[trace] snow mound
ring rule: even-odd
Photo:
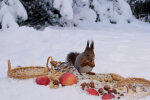
[[[19,0],[2,0],[4,1],[0,2],[0,22],[2,26],[2,29],[6,29],[12,27],[18,27],[17,21],[25,20],[29,17],[27,17],[27,13],[25,9]]]
[[[41,27],[46,27],[48,23],[48,25],[70,26],[79,26],[84,25],[88,23],[95,23],[99,22],[116,24],[119,23],[129,23],[133,21],[134,19],[131,9],[129,5],[126,0],[40,0],[42,1],[36,0],[26,2],[26,0],[21,0],[21,2],[18,0],[5,0],[0,3],[0,24],[2,25],[2,29],[5,29],[11,27],[16,27],[18,26],[17,22],[21,25],[26,25],[33,26],[33,27],[37,25]],[[27,12],[29,16],[29,18],[28,19]],[[26,7],[27,11],[25,9]],[[26,21],[23,20],[28,20]]]
[[[59,10],[61,15],[68,20],[69,20],[73,19],[73,15],[72,4],[72,0],[55,0],[54,3],[54,7]]]
[[[132,21],[133,17],[131,9],[129,5],[126,1],[122,0],[91,0],[93,1],[85,0],[54,0],[54,6],[58,11],[59,9],[61,16],[62,14],[62,22],[65,23],[70,23],[68,22],[75,23],[77,25],[81,22],[98,22],[115,23],[130,23]]]

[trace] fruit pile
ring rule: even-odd
[[[60,85],[58,84],[61,84],[61,86],[67,86],[75,84],[77,84],[78,79],[77,78],[73,73],[66,73],[62,74],[59,78],[57,76],[56,78],[52,77],[54,78],[46,76],[37,77],[36,79],[36,83],[39,85],[49,85],[50,88],[54,88],[55,89],[59,87]]]
[[[118,99],[122,98],[126,96],[126,97],[131,96],[139,97],[146,96],[146,95],[144,94],[149,93],[146,88],[142,85],[133,84],[131,83],[129,84],[123,85],[124,81],[118,81],[118,82],[113,80],[111,82],[105,79],[105,81],[89,79],[87,77],[87,81],[86,79],[82,79],[75,75],[76,74],[70,73],[65,73],[53,71],[52,71],[50,72],[49,72],[48,76],[44,76],[38,77],[36,79],[36,83],[39,85],[45,85],[45,86],[49,85],[49,87],[55,89],[64,86],[69,86],[75,84],[79,85],[83,91],[84,91],[88,94],[96,96],[100,96],[102,99],[103,100]],[[129,81],[127,82],[129,83]]]
[[[81,86],[81,89],[86,92],[86,93],[91,95],[98,96],[104,100],[119,99],[124,97],[125,98],[130,95],[131,96],[135,96],[136,93],[137,95],[142,94],[142,96],[139,96],[139,97],[145,96],[146,92],[149,93],[150,93],[150,92],[147,92],[145,88],[142,87],[146,86],[150,87],[150,81],[144,79],[134,78],[125,78],[117,74],[111,73],[106,74],[104,73],[95,73],[85,74],[87,73],[82,74],[78,73],[76,69],[72,69],[74,68],[74,66],[66,64],[67,63],[59,63],[61,64],[54,69],[52,67],[50,71],[49,71],[47,76],[43,76],[39,77],[36,78],[36,83],[39,85],[49,85],[49,87],[54,89],[65,86],[69,86],[75,84],[77,84],[77,86]],[[136,84],[140,83],[143,84],[138,86],[138,85]],[[138,96],[136,96],[137,98]]]
[[[98,88],[98,87],[94,85],[96,84],[92,81],[88,83],[84,82],[80,85],[82,90],[85,90],[88,94],[97,96],[101,96],[102,100],[115,99],[116,98],[117,99],[121,99],[119,98],[123,97],[125,92],[124,93],[120,91],[116,91],[118,90],[114,88],[111,88],[111,86],[107,85],[102,86]]]

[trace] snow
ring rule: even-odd
[[[46,0],[45,2],[47,2],[50,4],[59,11],[61,16],[58,20],[58,18],[53,19],[56,21],[57,19],[57,25],[70,26],[79,26],[77,25],[88,23],[88,24],[93,23],[99,22],[112,23],[127,23],[134,22],[135,18],[134,18],[130,7],[128,3],[124,0],[91,0],[93,1],[87,0],[53,0],[53,3],[51,0],[49,1]],[[18,24],[16,23],[20,23],[22,26],[23,21],[27,20],[28,18],[27,12],[24,7],[19,0],[4,0],[0,2],[0,23],[2,27],[2,29],[6,29],[12,27],[18,27]],[[45,19],[45,23],[54,24],[54,22],[47,22]],[[29,14],[33,11],[28,11],[28,15]],[[50,13],[49,13],[51,17],[54,14]],[[47,8],[43,8],[46,10],[47,12]],[[31,25],[31,21],[26,23],[30,23]],[[33,3],[33,7],[34,9],[34,5]]]
[[[26,20],[28,18],[27,13],[25,9],[22,4],[21,4],[19,0],[4,0],[0,2],[0,22],[2,25],[2,29],[6,29],[12,27],[18,27],[17,20],[18,22],[18,19],[22,20]]]
[[[127,1],[123,0],[91,0],[93,1],[87,0],[54,0],[54,4],[53,2],[54,8],[55,8],[60,11],[61,16],[62,14],[61,22],[62,24],[67,23],[69,26],[71,22],[75,24],[78,25],[81,23],[86,23],[84,22],[93,23],[97,22],[114,23],[128,23],[133,21],[134,19],[131,9]]]
[[[81,19],[83,24],[85,22],[90,23],[94,23],[96,19],[96,13],[87,6],[84,7],[73,7],[75,8],[74,13],[74,17],[73,22],[77,24],[78,25],[82,24],[81,23]]]
[[[51,89],[47,86],[40,86],[35,84],[35,79],[21,80],[11,79],[7,77],[7,60],[10,59],[12,64],[12,68],[17,68],[15,67],[19,65],[24,66],[36,65],[45,66],[46,64],[46,60],[48,56],[53,56],[54,60],[61,61],[65,61],[66,56],[69,52],[73,51],[82,52],[85,48],[87,40],[94,40],[95,44],[95,67],[92,72],[103,73],[116,73],[121,75],[125,77],[138,77],[145,78],[150,80],[149,72],[150,60],[150,24],[136,21],[136,22],[129,24],[117,24],[115,25],[103,23],[91,24],[86,24],[77,28],[67,27],[68,28],[52,27],[48,27],[42,31],[38,31],[32,28],[28,27],[10,28],[6,30],[0,30],[0,75],[0,97],[4,100],[43,100],[41,99],[48,100],[52,99],[55,100],[100,100],[100,97],[91,96],[86,94],[85,92],[80,89],[80,87],[75,85],[66,87],[62,87],[58,89]],[[150,97],[148,97],[144,100],[149,100]]]
[[[123,0],[118,0],[121,10],[122,15],[119,17],[118,16],[119,22],[119,23],[123,21],[129,21],[133,20],[133,17],[131,9],[129,4],[128,4]]]
[[[2,27],[2,29],[6,29],[12,27],[19,27],[17,23],[16,23],[14,18],[8,11],[7,14],[6,12],[4,16],[3,14]]]
[[[118,0],[111,2],[113,1],[107,0],[94,0],[92,3],[94,7],[94,10],[100,15],[100,19],[102,22],[106,22],[107,23],[111,21],[111,22],[120,23],[127,23],[127,21],[132,19],[133,17],[131,9],[129,5],[126,1],[122,0]]]
[[[73,19],[73,11],[72,4],[72,0],[54,0],[54,4],[53,4],[55,8],[59,10],[61,15],[65,18],[67,19],[65,20],[69,20]]]

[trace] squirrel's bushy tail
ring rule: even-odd
[[[67,62],[69,62],[73,64],[74,66],[76,58],[80,53],[74,52],[72,52],[68,54],[67,57]]]

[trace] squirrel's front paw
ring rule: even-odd
[[[94,67],[95,65],[94,61],[91,62],[85,61],[84,62],[83,61],[81,65],[82,67],[87,66]]]

